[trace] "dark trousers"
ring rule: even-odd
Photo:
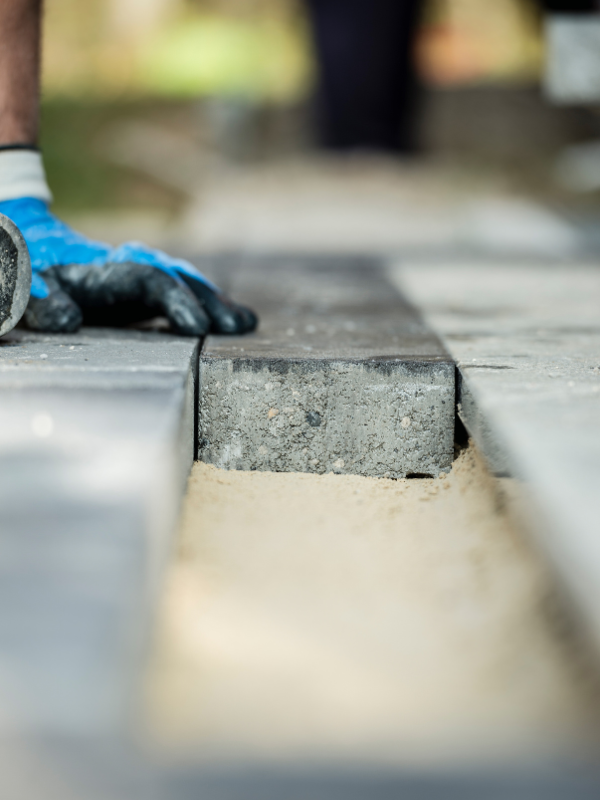
[[[338,149],[369,149],[395,151],[410,151],[414,144],[414,111],[416,80],[413,62],[413,41],[418,22],[421,0],[306,0],[311,20],[319,66],[319,80],[317,94],[317,114],[322,143],[327,147]]]
[[[556,13],[591,13],[600,10],[598,0],[541,0],[541,4],[547,12]]]

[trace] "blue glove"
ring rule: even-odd
[[[167,317],[174,332],[183,335],[202,336],[209,332],[233,334],[241,334],[254,330],[258,321],[256,315],[249,309],[233,303],[187,261],[174,259],[161,252],[131,241],[116,248],[92,241],[74,231],[51,214],[46,203],[33,197],[0,202],[0,211],[12,220],[21,231],[29,249],[33,275],[30,301],[24,316],[25,323],[30,329],[49,332],[75,332],[82,324],[122,326],[161,315]]]

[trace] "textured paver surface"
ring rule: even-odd
[[[382,765],[375,768],[359,764],[343,767],[339,765],[308,764],[236,765],[218,763],[204,768],[174,762],[158,763],[122,746],[112,749],[98,744],[78,741],[49,746],[44,741],[29,749],[2,742],[0,758],[5,795],[23,800],[37,800],[41,797],[62,800],[80,800],[82,796],[112,800],[223,800],[278,800],[284,797],[296,800],[388,800],[399,797],[420,800],[512,800],[517,797],[529,800],[597,800],[599,783],[597,770],[580,767],[563,771],[558,764],[523,770],[515,774],[503,769],[465,773],[456,769],[430,771],[389,769]]]
[[[229,290],[257,309],[261,317],[260,332],[248,337],[207,339],[200,358],[199,456],[203,461],[228,469],[345,473],[402,478],[408,474],[437,475],[452,464],[454,428],[454,366],[434,335],[388,281],[378,259],[283,256],[274,258],[240,258],[229,276]]]
[[[600,271],[596,265],[570,264],[564,266],[524,263],[468,263],[404,266],[396,274],[399,282],[424,311],[427,319],[438,332],[457,361],[461,376],[458,401],[461,418],[498,473],[511,473],[521,479],[538,512],[534,526],[542,550],[550,556],[585,616],[596,642],[600,644],[600,540],[598,536],[600,513],[600,429]]]
[[[179,501],[193,452],[194,380],[197,341],[153,334],[86,330],[70,336],[41,336],[16,331],[0,341],[0,498],[2,521],[0,532],[0,732],[29,731],[96,733],[122,724],[128,710],[128,696],[145,637],[152,597],[177,516]]]

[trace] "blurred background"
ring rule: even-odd
[[[542,200],[546,207],[575,208],[594,214],[600,198],[596,192],[577,193],[556,178],[555,162],[568,145],[594,139],[599,125],[592,109],[553,106],[543,99],[540,86],[544,57],[541,10],[535,0],[428,0],[397,3],[408,14],[394,40],[387,38],[388,62],[382,44],[391,3],[381,16],[379,63],[369,75],[351,45],[353,33],[342,3],[294,0],[87,0],[48,0],[46,8],[42,144],[58,211],[91,233],[117,238],[145,237],[155,244],[181,240],[192,230],[193,248],[219,248],[250,244],[223,233],[238,226],[258,188],[248,177],[279,169],[280,183],[299,176],[289,165],[316,158],[321,144],[363,158],[384,150],[393,161],[369,170],[368,191],[377,193],[376,171],[386,184],[385,206],[392,210],[391,183],[394,175],[430,203],[431,227],[436,231],[434,205],[442,217],[458,197],[505,196]],[[373,89],[389,69],[391,52],[409,54],[403,63],[390,66],[400,77],[377,113],[392,115],[387,128],[401,131],[393,142],[388,133],[358,130],[373,101]],[[349,112],[335,71],[348,75],[356,67],[353,89],[363,80],[363,106]],[[236,205],[241,191],[245,212],[223,217],[222,207]],[[337,40],[324,6],[336,9]],[[359,195],[366,190],[364,170],[353,185]],[[214,197],[228,185],[230,194],[214,207]],[[262,246],[265,239],[254,230],[247,235]],[[377,238],[374,230],[363,238],[367,247]],[[301,173],[304,189],[310,181],[308,167]],[[340,169],[355,169],[356,157]],[[271,191],[271,206],[279,205]]]

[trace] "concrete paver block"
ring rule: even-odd
[[[547,20],[545,28],[547,47],[546,91],[551,100],[558,103],[586,103],[596,104],[600,99],[600,21],[596,14],[563,14],[551,14]]]
[[[453,362],[416,313],[389,284],[379,261],[363,258],[244,258],[230,280],[234,295],[256,308],[262,318],[259,332],[250,337],[226,338],[209,337],[199,360],[199,459],[225,469],[261,470],[351,474],[398,478],[418,474],[436,475],[450,466],[453,458],[455,373]]]
[[[49,336],[16,331],[0,341],[0,591],[0,735],[17,732],[92,735],[123,728],[130,709],[130,695],[138,675],[162,567],[168,555],[185,482],[193,456],[195,399],[194,395],[198,342],[190,339],[122,331],[82,330],[79,334]]]
[[[464,424],[497,473],[517,478],[528,508],[527,519],[540,550],[547,555],[577,606],[600,653],[600,542],[598,535],[600,512],[600,330],[597,319],[600,305],[600,273],[596,264],[493,263],[458,263],[402,265],[396,274],[398,282],[421,308],[456,360],[460,374],[458,408]]]

